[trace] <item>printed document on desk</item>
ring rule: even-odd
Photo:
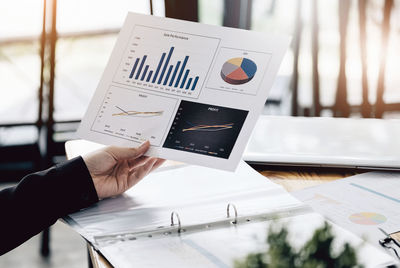
[[[235,204],[239,216],[286,210],[294,208],[303,207],[302,203],[290,195],[280,186],[270,181],[249,166],[242,160],[235,173],[197,166],[183,166],[150,174],[138,184],[124,194],[114,198],[103,200],[89,208],[70,215],[67,220],[79,233],[92,243],[96,245],[96,238],[118,234],[142,232],[166,228],[170,226],[170,218],[172,210],[177,212],[185,226],[195,225],[222,220],[226,220],[226,213],[227,203]]]
[[[129,13],[122,28],[104,73],[78,130],[78,134],[81,138],[107,145],[136,146],[149,139],[151,146],[148,155],[204,166],[233,171],[239,162],[249,137],[265,102],[282,59],[291,39],[286,36],[271,35],[243,30],[202,24],[166,18]]]
[[[119,197],[103,200],[89,208],[70,215],[65,220],[102,253],[114,267],[129,267],[133,265],[141,267],[232,267],[234,260],[259,250],[265,250],[265,238],[269,224],[278,217],[291,228],[294,245],[299,245],[311,237],[312,232],[324,223],[323,217],[314,213],[302,203],[293,197],[280,186],[272,182],[241,161],[235,173],[197,166],[182,166],[150,174],[136,186]],[[383,264],[393,263],[393,259],[385,253],[367,244],[363,245],[363,240],[335,225],[333,230],[338,240],[337,246],[347,241],[360,249],[359,256],[367,268]],[[235,217],[227,218],[227,203],[234,205],[238,214],[237,224],[231,224]],[[182,232],[177,232],[177,225],[171,226],[171,211],[178,213],[182,228]],[[235,214],[231,210],[231,217]]]
[[[205,267],[220,268],[234,267],[234,261],[243,259],[248,254],[252,253],[265,252],[267,248],[266,242],[267,231],[272,221],[259,222],[255,221],[232,225],[225,228],[204,228],[200,231],[192,232],[188,231],[181,234],[175,232],[166,234],[155,235],[151,237],[137,237],[137,239],[102,245],[101,250],[102,254],[116,267],[120,268],[141,267],[180,267],[201,268]],[[335,234],[334,252],[338,250],[347,242],[357,249],[357,256],[359,263],[365,265],[362,267],[386,267],[397,262],[391,256],[367,243],[360,238],[334,224],[331,231]],[[296,248],[303,246],[311,237],[315,229],[321,227],[324,223],[324,219],[321,215],[314,213],[299,215],[279,220],[281,224],[285,224],[289,231],[289,242]]]
[[[378,241],[386,236],[377,228],[380,227],[388,233],[400,232],[400,173],[382,172],[370,172],[327,183],[306,189],[293,193],[293,195],[313,208],[318,213],[320,213],[333,222],[356,234],[361,237],[365,237],[368,241],[375,245],[379,246]]]

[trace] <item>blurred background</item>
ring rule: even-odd
[[[128,11],[163,16],[270,33],[284,33],[293,37],[291,46],[285,57],[264,109],[263,114],[303,116],[400,118],[400,43],[400,1],[386,0],[226,0],[20,0],[7,1],[2,0],[0,4],[0,88],[2,95],[0,99],[0,181],[3,186],[17,181],[29,172],[45,168],[64,159],[64,142],[72,138],[96,88],[126,15]],[[54,249],[68,247],[60,251],[71,252],[69,261],[44,261],[38,257],[40,252],[44,257],[50,254],[48,229],[34,242],[28,243],[25,256],[34,256],[39,265],[81,267],[86,258],[84,242],[78,237],[60,234],[62,245],[54,245]],[[0,259],[0,265],[24,264],[16,253],[10,253]],[[81,243],[79,248],[73,243]]]

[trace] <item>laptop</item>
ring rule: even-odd
[[[245,161],[251,164],[272,165],[330,167],[339,168],[400,170],[400,120],[390,119],[376,119],[309,117],[265,116],[261,116],[258,121],[247,146],[243,157]]]

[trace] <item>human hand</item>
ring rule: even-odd
[[[135,148],[127,148],[111,146],[97,151],[82,157],[90,173],[99,199],[110,197],[123,193],[137,183],[149,173],[161,165],[166,160],[162,159],[144,156],[144,153],[150,148],[150,143],[147,141],[139,147]]]

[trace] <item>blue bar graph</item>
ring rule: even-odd
[[[183,72],[187,62],[189,58],[189,56],[186,56],[183,63],[182,67],[180,71],[176,82],[174,86],[174,87],[178,87],[179,82],[181,78]]]
[[[153,78],[152,83],[155,83],[157,77],[162,64],[165,57],[166,53],[163,53],[157,68],[155,74]]]
[[[191,91],[195,90],[195,88],[197,84],[199,78],[200,77],[196,76],[191,90],[193,90]]]
[[[170,65],[169,69],[168,70],[167,75],[164,81],[163,85],[166,85],[171,72],[173,67],[173,65]]]
[[[141,58],[136,58],[129,76],[129,79],[144,81],[154,84],[156,83],[160,85],[172,87],[194,91],[199,80],[199,76],[194,77],[193,73],[189,78],[190,69],[186,68],[189,61],[189,56],[185,55],[183,60],[174,59],[174,53],[175,47],[171,46],[168,53],[163,51],[156,68],[150,64],[145,65],[148,55],[145,55]],[[149,61],[152,61],[151,56]]]
[[[192,81],[192,78],[189,78],[188,82],[185,88],[187,90],[188,90]]]
[[[140,80],[143,81],[148,70],[149,66],[150,65],[146,65],[144,71]]]
[[[178,61],[172,76],[170,81],[169,86],[172,86],[174,80],[178,69],[180,65],[181,61]]]
[[[152,69],[149,73],[148,78],[147,76],[146,82],[149,82],[153,73]]]
[[[188,75],[190,71],[189,69],[187,70],[186,71],[184,77],[180,86],[180,88],[184,88],[183,87],[186,81]]]
[[[138,79],[144,64],[147,58],[147,55],[144,55],[139,68],[135,78],[136,80]]]
[[[131,72],[129,76],[129,78],[132,78],[137,67],[138,63],[140,59],[141,58],[137,58]]]
[[[163,69],[159,78],[158,83],[159,84],[161,83],[162,79],[164,76],[164,74],[168,65],[172,54],[174,49],[174,47],[171,47],[165,63]]]

